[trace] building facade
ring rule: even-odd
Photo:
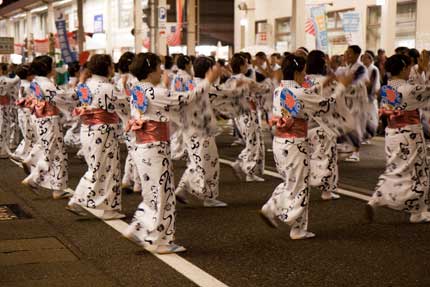
[[[384,48],[390,55],[397,46],[415,47],[419,49],[430,49],[430,33],[427,28],[430,24],[430,19],[427,15],[430,11],[430,1],[426,0],[334,0],[330,1],[320,0],[235,0],[235,50],[239,51],[249,46],[256,45],[266,45],[279,52],[290,51],[303,45],[309,49],[316,49],[316,37],[307,31],[311,14],[311,10],[315,7],[324,7],[326,18],[325,24],[328,38],[329,54],[338,54],[343,52],[348,44],[357,44],[366,49],[370,49],[375,51],[379,48]],[[355,12],[359,17],[359,25],[357,37],[349,40],[343,24],[344,15],[349,12]]]

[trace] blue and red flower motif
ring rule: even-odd
[[[281,91],[280,98],[280,104],[283,110],[283,112],[285,112],[291,116],[293,117],[297,117],[300,111],[301,107],[301,105],[292,91],[286,88],[285,88]]]
[[[82,104],[86,105],[90,105],[92,102],[93,97],[89,88],[84,82],[83,84],[79,84],[77,87],[77,94],[79,99]]]
[[[176,92],[182,92],[184,90],[183,83],[182,79],[180,78],[175,78],[174,83],[174,88]]]
[[[140,112],[145,113],[148,107],[148,99],[145,95],[145,93],[144,89],[140,86],[135,86],[132,90],[131,95],[132,99],[132,103],[134,107],[138,109]]]
[[[185,87],[185,91],[193,91],[195,87],[195,85],[193,81],[194,80],[190,80],[186,83]]]
[[[316,86],[316,82],[312,79],[311,78],[306,76],[304,82],[302,83],[302,87],[307,89],[312,88],[315,84]]]
[[[30,85],[30,90],[32,94],[36,99],[40,100],[44,100],[44,96],[42,90],[40,86],[37,82],[33,81],[32,81]]]
[[[388,85],[386,85],[381,88],[381,106],[382,106],[387,109],[396,109],[401,103],[401,95],[392,87]]]

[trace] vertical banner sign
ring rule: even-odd
[[[14,52],[14,38],[12,37],[0,37],[0,54],[13,54]]]
[[[101,14],[99,15],[95,15],[94,18],[94,33],[103,33],[103,15]]]
[[[67,30],[66,23],[63,12],[61,11],[56,10],[55,13],[55,23],[57,31],[58,38],[61,51],[62,58],[66,64],[76,61],[75,54],[71,51],[67,35]]]
[[[347,12],[343,14],[342,23],[343,29],[348,45],[355,45],[353,44],[360,45],[361,43],[361,33],[360,24],[361,20],[360,13],[358,12]]]
[[[327,21],[325,8],[324,4],[320,6],[310,8],[311,16],[315,24],[316,32],[316,40],[317,46],[316,48],[328,54],[329,52],[329,43],[328,39],[327,24],[326,26]]]

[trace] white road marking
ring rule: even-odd
[[[176,254],[159,255],[155,253],[150,253],[199,286],[210,287],[228,287],[228,286],[203,270]],[[112,220],[106,221],[102,220],[108,225],[123,235],[128,225],[124,220]],[[338,193],[348,196],[366,201],[370,201],[370,197],[362,194],[338,188]],[[268,170],[264,170],[264,175],[271,176],[279,179],[283,179],[281,175],[275,172]],[[90,213],[97,217],[101,216],[102,212],[103,211],[84,208]],[[232,161],[220,158],[220,163],[232,166],[233,162]],[[69,188],[68,188],[64,191],[73,192],[75,191]],[[19,166],[22,167],[19,163],[13,162]]]
[[[340,188],[338,188],[337,191],[337,193],[341,194],[358,199],[366,201],[366,202],[370,200],[371,198],[372,197],[359,193]],[[279,173],[264,169],[264,175],[266,175],[274,177],[279,179],[283,179],[281,175]],[[220,158],[219,161],[220,163],[232,166],[233,162],[232,161]]]
[[[149,252],[159,259],[193,282],[199,286],[206,287],[228,287],[228,286],[211,275],[198,267],[194,265],[190,262],[181,257],[176,254],[171,254],[161,255],[154,253]],[[128,225],[125,221],[121,220],[111,220],[107,221],[103,220],[105,223],[123,235]],[[87,211],[97,217],[101,216],[103,211],[86,208],[84,207]],[[74,189],[68,188],[64,190],[71,193],[74,193]],[[22,164],[12,160],[13,163],[22,168]]]
[[[149,252],[159,259],[193,282],[199,286],[208,287],[228,287],[228,286],[203,270],[181,257],[176,254],[171,254],[161,255],[154,253]],[[126,222],[122,220],[107,220],[109,221],[104,221],[105,223],[120,233],[123,234],[128,226]],[[102,216],[102,211],[86,208],[84,207],[87,211],[97,217]],[[68,188],[64,191],[74,192],[72,189]]]

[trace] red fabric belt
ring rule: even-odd
[[[420,118],[418,110],[406,111],[393,110],[393,111],[382,109],[381,108],[380,113],[380,114],[388,117],[388,127],[391,128],[402,128],[408,125],[413,125],[420,124]]]
[[[276,125],[276,129],[275,134],[276,137],[285,138],[302,138],[307,137],[308,125],[307,120],[302,119],[298,118],[285,118],[273,117],[271,120],[271,126]]]
[[[119,122],[119,118],[117,114],[108,112],[102,109],[95,109],[87,108],[79,107],[81,108],[76,108],[74,109],[72,114],[75,116],[80,116],[82,124],[87,125],[110,124],[118,124]]]
[[[256,105],[254,101],[250,100],[251,101],[247,101],[249,102],[250,110],[252,111],[256,111],[257,109]]]
[[[0,96],[0,105],[4,106],[5,105],[9,105],[10,103],[10,98],[7,96]]]
[[[142,144],[160,141],[164,141],[168,142],[170,140],[169,123],[167,122],[148,121],[142,120],[137,120],[133,119],[128,122],[126,129],[127,132],[131,130],[135,132],[136,138],[136,143]]]
[[[60,112],[58,108],[54,105],[46,101],[38,101],[35,106],[35,115],[37,118],[41,118],[59,115]]]

